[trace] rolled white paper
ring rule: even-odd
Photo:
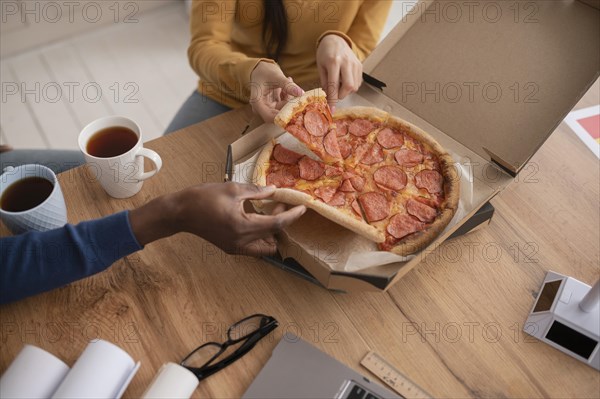
[[[0,379],[0,398],[48,398],[53,394],[68,372],[69,368],[64,362],[53,355],[37,347],[26,344],[5,372]]]
[[[175,363],[169,362],[162,366],[153,380],[151,384],[142,396],[145,399],[187,398],[189,399],[199,383],[197,377],[189,370]]]
[[[117,346],[106,341],[99,340],[95,342],[90,342],[54,394],[52,398],[75,398],[79,399],[90,398],[117,398],[124,390],[139,367],[127,353]]]

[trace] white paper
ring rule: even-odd
[[[54,393],[69,371],[69,367],[64,362],[53,355],[37,347],[29,345],[25,345],[0,379],[0,398],[48,398]]]
[[[146,391],[141,397],[145,399],[180,398],[190,398],[199,383],[197,377],[189,370],[175,363],[169,362],[162,366]]]
[[[139,367],[127,353],[114,344],[102,340],[98,340],[94,342],[90,342],[67,375],[54,394],[52,398],[118,398],[124,391]]]
[[[387,251],[380,251],[376,244],[365,239],[364,245],[353,246],[354,249],[360,249],[360,251],[351,252],[346,261],[336,265],[335,269],[350,272],[355,272],[372,267],[394,263],[402,263],[413,259],[416,255],[400,256]],[[461,178],[460,184],[461,190],[460,198],[457,210],[453,218],[446,228],[441,234],[447,231],[463,219],[468,212],[467,210],[473,208],[474,194],[474,181],[472,173],[470,160],[462,157],[455,153],[448,151],[454,160]],[[245,161],[235,165],[234,172],[233,181],[240,183],[252,183],[253,170],[259,153],[257,153]],[[311,152],[300,142],[287,132],[276,138],[276,141],[291,150],[311,157],[317,159],[315,155]],[[265,212],[270,208],[266,207],[259,210]]]

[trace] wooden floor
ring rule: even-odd
[[[125,115],[140,124],[145,141],[160,137],[179,107],[196,86],[197,77],[188,65],[187,48],[189,42],[188,19],[183,1],[165,1],[165,6],[136,15],[137,23],[111,25],[15,56],[0,60],[0,74],[3,86],[0,119],[0,144],[9,144],[16,148],[34,148],[77,149],[77,136],[82,127],[96,118],[113,114]],[[395,1],[384,29],[383,38],[401,18],[407,2]]]
[[[146,141],[160,136],[182,103],[192,93],[198,79],[188,64],[186,51],[189,42],[188,19],[183,2],[173,2],[162,7],[137,15],[137,23],[111,25],[22,54],[4,59],[0,63],[0,73],[3,87],[2,110],[0,114],[0,140],[17,148],[77,148],[77,136],[82,127],[96,118],[113,114],[120,114],[134,119],[141,128]]]

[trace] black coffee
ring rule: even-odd
[[[109,158],[121,155],[132,149],[138,141],[138,137],[134,131],[125,127],[116,126],[103,129],[95,133],[89,140],[86,147],[88,154],[101,158]]]
[[[52,192],[54,187],[52,182],[40,177],[29,177],[20,180],[12,184],[6,188],[0,199],[0,206],[4,211],[11,212],[19,212],[28,210],[37,206],[46,200]]]

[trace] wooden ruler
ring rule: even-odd
[[[430,395],[395,368],[378,354],[372,351],[370,351],[360,362],[361,365],[370,371],[385,383],[397,393],[405,398],[414,398],[419,399],[432,397]]]

